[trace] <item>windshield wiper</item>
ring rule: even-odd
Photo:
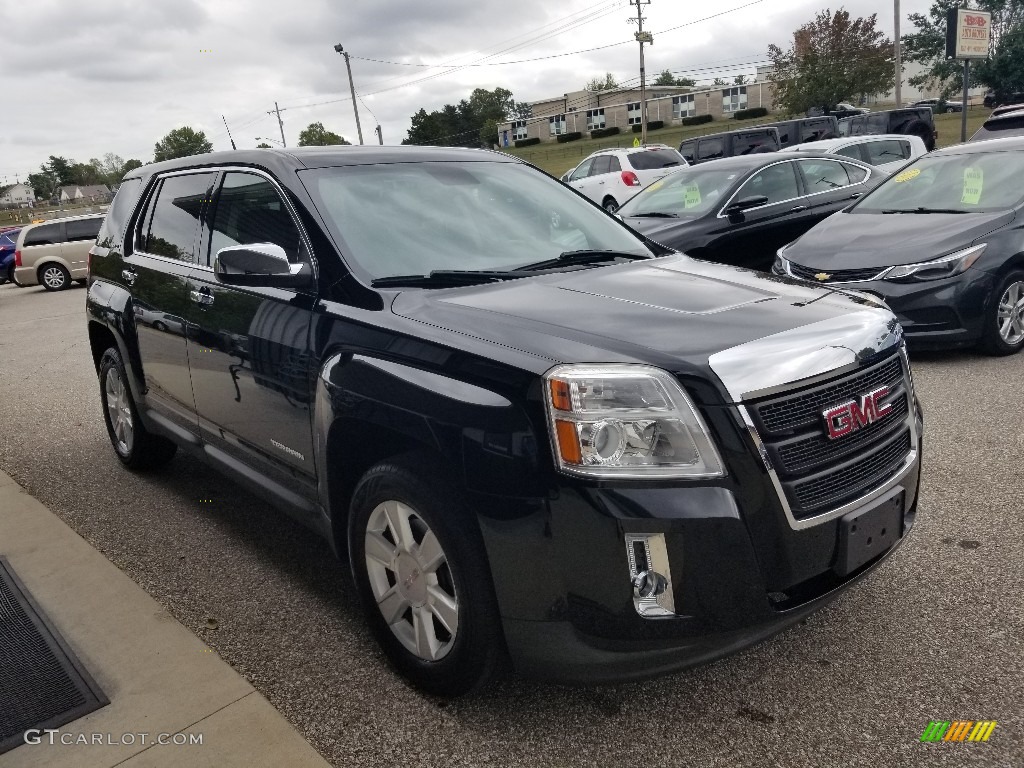
[[[371,281],[371,287],[442,287],[466,285],[494,282],[510,279],[520,278],[529,276],[528,272],[513,270],[500,271],[472,270],[435,270],[425,275],[397,275],[378,278]]]
[[[646,212],[629,214],[629,217],[646,217],[669,218],[679,218],[679,214],[664,212],[650,211],[652,212]]]
[[[557,268],[565,266],[593,264],[619,259],[642,260],[654,257],[651,256],[622,251],[595,249],[581,249],[563,252],[556,258],[522,266],[516,269],[524,271],[534,271]]]
[[[913,209],[887,209],[880,211],[884,214],[963,214],[968,212],[957,209],[948,209],[934,208],[918,207]]]

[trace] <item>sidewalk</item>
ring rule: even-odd
[[[61,728],[54,743],[26,744],[0,756],[0,768],[48,767],[103,768],[122,766],[133,768],[229,766],[323,768],[329,765],[292,727],[263,696],[129,578],[4,473],[0,471],[0,550],[34,599],[108,697],[110,704]],[[151,744],[161,734],[202,734],[202,744]],[[102,743],[91,743],[95,734],[102,734]],[[150,734],[143,745],[141,733]]]

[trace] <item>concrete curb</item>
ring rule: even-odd
[[[0,758],[3,768],[47,767],[102,768],[125,765],[134,768],[172,766],[264,766],[325,767],[329,765],[259,692],[113,564],[4,473],[0,471],[0,550],[32,595],[109,698],[110,704],[59,729],[59,734],[42,734],[42,743],[21,745]],[[186,744],[157,744],[159,734],[185,734]],[[189,736],[201,738],[201,744],[187,742]]]

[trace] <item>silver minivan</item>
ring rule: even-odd
[[[46,290],[55,291],[66,289],[73,280],[82,282],[87,278],[89,250],[94,243],[104,218],[102,213],[53,220],[43,223],[27,225],[20,232],[16,243],[14,279],[20,286],[42,285]]]

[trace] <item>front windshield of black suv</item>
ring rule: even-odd
[[[925,155],[884,182],[852,209],[852,213],[963,213],[996,211],[1014,208],[1024,202],[1024,186],[1020,181],[1024,174],[1024,152],[978,152],[967,154],[935,154]]]
[[[486,162],[431,162],[346,166],[303,171],[299,174],[345,255],[372,279],[406,275],[427,275],[434,271],[513,270],[577,251],[611,251],[643,257],[655,255],[636,234],[570,189],[522,163]]]

